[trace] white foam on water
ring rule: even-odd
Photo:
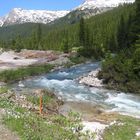
[[[128,115],[140,117],[140,100],[137,99],[140,99],[140,97],[135,95],[127,94],[123,93],[117,94],[108,93],[108,99],[105,100],[106,103],[111,105],[115,105],[114,106],[112,109],[112,111],[115,111]]]
[[[75,97],[77,99],[80,101],[85,101],[87,97],[87,95],[80,94],[76,94]]]
[[[68,80],[66,79],[61,81],[59,80],[54,79],[50,80],[49,80],[45,78],[40,81],[40,85],[41,85],[45,87],[50,87],[55,88],[56,87],[61,88],[61,89],[71,85],[73,81],[74,80]]]
[[[58,72],[58,75],[63,76],[68,76],[70,74],[66,72]]]

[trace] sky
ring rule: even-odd
[[[31,9],[48,10],[70,10],[74,8],[83,2],[85,0],[0,0],[0,16],[3,16],[8,13],[11,9],[16,8]]]

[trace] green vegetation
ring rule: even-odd
[[[8,91],[8,87],[4,86],[6,87],[0,87],[0,94],[6,93]]]
[[[140,2],[137,0],[136,1],[135,3],[136,7],[135,14],[129,16],[129,19],[126,23],[122,17],[121,19],[118,31],[118,35],[117,39],[118,43],[118,48],[117,52],[119,52],[115,55],[107,54],[105,61],[103,63],[102,67],[102,71],[100,72],[99,77],[103,78],[105,83],[109,86],[107,87],[119,89],[127,92],[131,92],[140,93],[140,23]]]
[[[75,64],[80,64],[86,62],[88,60],[90,60],[84,57],[80,56],[79,57],[75,56],[76,57],[70,57],[71,62]]]
[[[73,114],[70,114],[70,117],[66,118],[61,116],[56,116],[49,120],[46,120],[39,116],[35,114],[25,111],[24,113],[18,112],[17,111],[18,116],[16,117],[13,115],[8,115],[4,120],[5,124],[9,126],[9,128],[10,128],[18,133],[22,140],[29,140],[27,139],[34,140],[54,140],[52,139],[59,140],[61,137],[61,140],[69,139],[74,140],[76,140],[81,136],[85,134],[79,133],[81,132],[73,133],[73,129],[75,129],[78,127],[82,129],[82,127],[79,122],[81,122],[77,119],[74,119],[79,117],[75,116],[73,117],[72,118]],[[88,138],[88,136],[85,136],[85,139]]]
[[[50,91],[46,90],[42,90],[43,94],[42,97],[43,101],[42,101],[45,106],[49,105],[49,103],[53,103],[56,99],[54,93],[53,93]],[[39,95],[28,95],[27,98],[27,100],[35,105],[39,105],[39,101],[40,97]]]
[[[80,131],[84,128],[83,127],[81,124],[81,118],[79,114],[72,112],[71,111],[67,117],[62,116],[58,114],[54,115],[49,114],[43,115],[39,115],[33,111],[30,111],[25,108],[20,107],[20,106],[21,105],[17,106],[16,101],[11,101],[10,98],[3,97],[1,98],[0,96],[0,108],[4,108],[6,111],[6,113],[3,119],[3,123],[7,125],[12,131],[16,131],[16,133],[20,136],[21,140],[61,140],[59,139],[64,140],[68,139],[71,140],[76,140],[80,138],[81,137],[84,139],[89,139],[89,137],[93,138],[95,134],[91,134],[87,133],[85,134]],[[52,104],[53,106],[53,98],[55,97],[51,97],[47,99],[47,102]],[[49,94],[48,92],[44,94]],[[50,94],[51,96],[54,94]]]
[[[58,115],[41,116],[32,111],[30,111],[26,109],[16,105],[15,102],[10,101],[10,99],[2,98],[0,98],[0,108],[4,108],[5,109],[7,113],[5,115],[3,119],[3,123],[7,125],[12,131],[14,131],[20,136],[21,140],[29,140],[27,139],[36,140],[55,140],[53,139],[59,140],[60,138],[63,140],[68,139],[73,140],[77,140],[81,138],[85,140],[94,139],[95,134],[91,133],[87,132],[88,133],[83,133],[80,131],[84,128],[81,124],[81,117],[78,113],[70,112],[68,116],[66,117],[56,114]],[[106,140],[128,140],[132,139],[139,140],[140,138],[136,136],[136,134],[139,130],[140,122],[140,120],[135,118],[126,116],[118,115],[115,120],[116,120],[116,123],[112,124],[111,126],[107,127],[102,135],[103,139]],[[53,105],[53,97],[52,97],[47,100],[48,103],[52,103]],[[35,105],[38,105],[37,101],[36,103],[35,101]],[[76,130],[75,133],[74,132],[73,134],[74,130]],[[48,94],[48,91],[47,93],[44,94]]]
[[[19,48],[34,49],[40,49],[47,50],[51,49],[64,51],[65,52],[69,52],[74,47],[82,47],[86,50],[80,50],[81,54],[85,56],[99,58],[103,57],[105,55],[106,51],[110,50],[113,51],[115,46],[111,46],[111,41],[116,39],[117,28],[122,14],[123,16],[125,21],[127,21],[130,13],[133,13],[134,9],[134,5],[127,5],[126,3],[126,5],[115,8],[102,14],[97,15],[83,21],[84,25],[80,26],[81,25],[81,21],[74,24],[64,24],[62,23],[58,25],[56,24],[49,25],[37,24],[29,24],[17,25],[6,27],[4,27],[0,28],[0,39],[1,37],[0,45],[2,48],[20,50]],[[84,44],[81,44],[82,38],[84,42]],[[22,40],[18,39],[22,37]],[[20,46],[20,48],[18,44],[22,45]],[[83,30],[82,26],[84,26]],[[85,52],[84,54],[82,53]]]
[[[45,73],[49,72],[53,67],[52,65],[46,64],[46,65],[30,66],[29,66],[25,68],[20,68],[16,70],[6,70],[0,73],[0,81],[7,82],[11,82],[24,79],[25,78],[31,76],[39,75]]]
[[[136,136],[136,133],[139,129],[140,124],[140,120],[130,117],[125,116],[121,116],[119,119],[119,122],[113,125],[108,128],[107,127],[103,135],[103,139],[106,140],[132,140],[130,139],[140,140],[140,138]]]

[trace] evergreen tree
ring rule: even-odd
[[[69,31],[64,30],[65,37],[63,41],[63,47],[62,45],[63,49],[62,47],[64,53],[69,53],[70,50],[69,45],[68,32]]]
[[[111,51],[113,53],[117,52],[117,44],[116,40],[115,35],[112,35],[110,39],[107,43],[108,47],[107,50]]]
[[[127,33],[126,24],[123,16],[121,16],[120,24],[119,25],[117,35],[118,47],[117,51],[121,51],[121,50],[126,48],[127,46]]]
[[[79,28],[79,44],[82,46],[86,45],[85,44],[85,23],[84,18],[81,18]]]
[[[18,46],[16,46],[16,42],[15,39],[12,39],[11,42],[11,49],[16,50],[14,49]]]
[[[36,31],[33,31],[30,38],[30,43],[31,45],[29,49],[38,49],[38,41],[36,33]]]
[[[21,49],[23,49],[22,39],[21,38],[19,34],[16,38],[15,45],[16,47],[15,48],[18,53],[19,51],[20,53]]]
[[[42,38],[42,33],[41,24],[38,24],[37,27],[37,34],[36,32],[37,39],[38,49],[41,49],[42,48],[41,44]]]
[[[37,27],[37,41],[40,42],[42,37],[42,33],[41,24],[38,24]]]
[[[85,31],[85,40],[84,38],[85,42],[84,45],[87,50],[91,48],[91,38],[90,40],[91,35],[90,37],[90,32],[88,26],[86,26]]]
[[[139,35],[137,40],[136,41],[135,46],[135,50],[133,56],[132,63],[134,72],[137,76],[138,79],[138,76],[140,81],[140,35]]]
[[[130,40],[131,44],[133,44],[134,45],[136,40],[140,37],[138,37],[140,33],[140,25],[139,27],[140,21],[140,1],[138,0],[135,1],[136,8],[135,12],[135,16],[133,16],[132,21],[132,23],[129,34],[130,36]]]

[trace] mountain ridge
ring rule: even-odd
[[[56,11],[38,10],[28,10],[20,8],[15,8],[10,11],[6,16],[2,17],[0,17],[0,27],[2,26],[6,26],[15,24],[30,23],[41,23],[46,24],[56,21],[54,20],[59,20],[59,19],[64,17],[68,15],[70,16],[71,13],[76,12],[76,17],[77,15],[80,19],[82,15],[83,16],[86,18],[93,16],[100,13],[105,12],[120,5],[120,4],[127,3],[132,3],[136,0],[115,0],[117,1],[111,0],[85,0],[82,4],[75,8],[70,11],[63,10],[61,11]]]
[[[33,23],[41,23],[46,24],[56,19],[64,16],[70,12],[71,11],[55,11],[39,10],[28,10],[20,8],[15,8],[11,10],[7,15],[0,19],[0,24],[1,26],[6,25],[18,24],[30,22]]]

